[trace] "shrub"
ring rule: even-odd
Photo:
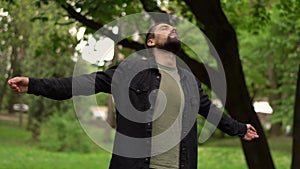
[[[46,123],[42,124],[40,139],[40,144],[39,142],[40,147],[44,148],[51,151],[77,152],[90,152],[93,148],[94,144],[85,133],[77,119],[69,113],[61,115],[57,114],[52,115]]]

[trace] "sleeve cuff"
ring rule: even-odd
[[[242,138],[246,135],[247,129],[247,128],[246,124],[240,123],[239,126],[240,124],[240,128],[238,136],[241,138]]]
[[[38,95],[38,85],[34,85],[37,83],[37,79],[35,78],[29,78],[28,90],[27,93],[29,94],[33,94]]]

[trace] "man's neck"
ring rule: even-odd
[[[168,67],[176,67],[176,55],[171,52],[170,52],[163,50],[155,48],[153,52],[154,52],[154,56],[157,63]]]

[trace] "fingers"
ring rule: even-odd
[[[258,138],[259,136],[256,132],[254,133],[250,133],[252,137],[253,136],[254,138]]]
[[[252,126],[253,125],[247,124],[247,131],[243,139],[249,141],[250,141],[254,139],[259,138],[259,134],[258,136],[256,129]]]
[[[14,85],[12,84],[27,86],[29,82],[29,78],[27,77],[16,77],[9,79],[8,82],[9,85]]]
[[[9,85],[12,90],[17,93],[23,93],[27,92],[29,80],[27,77],[16,77],[9,79],[8,82]]]
[[[249,140],[252,140],[260,137],[256,134],[257,135],[251,135],[250,137],[251,139]]]
[[[249,135],[254,138],[258,138],[260,136],[255,132],[251,133],[250,131],[249,134]]]
[[[13,91],[17,93],[21,91],[21,89],[15,84],[11,83],[10,86],[10,87]]]
[[[257,132],[256,131],[256,130],[251,124],[249,128],[251,131]]]
[[[17,77],[16,77],[9,79],[8,82],[9,85],[16,84],[19,80],[19,78]]]
[[[17,92],[19,89],[17,85],[18,81],[19,83],[19,78],[17,77],[15,77],[13,78],[9,80],[8,79],[8,83],[11,89],[15,92]]]
[[[256,132],[256,130],[251,124],[247,124],[247,129],[252,131]]]
[[[19,88],[17,84],[19,83],[19,78],[15,78],[17,77],[13,78],[9,80],[8,79],[8,83],[11,89],[15,92],[16,92],[20,89]]]
[[[253,134],[247,133],[244,137],[243,139],[249,141],[253,140],[254,139],[259,138],[259,135],[255,134]]]

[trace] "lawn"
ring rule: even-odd
[[[242,150],[240,140],[236,138],[228,138],[224,139],[210,139],[209,141],[199,148],[199,153],[198,168],[203,169],[247,169],[246,162]],[[284,137],[280,137],[275,139],[276,138],[269,139],[269,144],[276,169],[289,169],[291,161],[291,154],[292,142],[291,138]]]
[[[52,152],[40,149],[36,145],[29,141],[31,136],[29,132],[19,128],[15,125],[8,124],[7,122],[0,121],[0,169],[63,169],[107,169],[109,164],[110,154],[98,148],[91,153],[78,153]],[[198,148],[199,152],[198,161],[199,169],[247,169],[246,163],[241,149],[239,140],[235,138],[233,139],[211,139],[211,140]],[[275,139],[270,140],[270,144],[274,161],[277,169],[288,169],[290,165],[291,154],[290,156],[291,140],[284,138]]]

